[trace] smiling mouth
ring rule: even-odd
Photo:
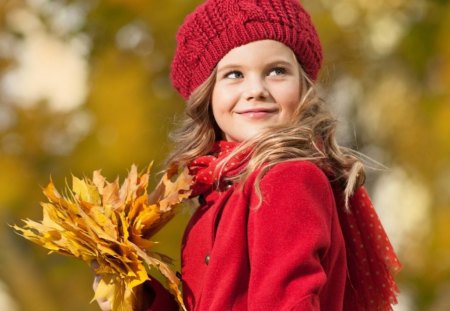
[[[237,114],[247,117],[252,118],[258,119],[259,118],[264,118],[272,115],[278,111],[275,109],[248,109],[250,110],[246,110],[237,112]]]

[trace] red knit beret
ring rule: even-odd
[[[172,84],[184,99],[188,99],[193,91],[208,78],[216,65],[231,49],[257,40],[272,39],[283,43],[292,49],[302,67],[311,79],[316,80],[322,61],[322,50],[319,38],[309,15],[297,0],[207,0],[186,17],[177,34],[177,46],[171,68],[171,76]]]

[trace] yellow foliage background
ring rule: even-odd
[[[98,310],[96,305],[88,303],[93,295],[91,270],[79,261],[58,255],[47,255],[45,251],[14,234],[8,224],[15,224],[22,218],[41,219],[41,187],[46,185],[50,175],[61,190],[70,174],[87,177],[98,168],[110,179],[127,174],[126,170],[133,163],[144,169],[152,159],[159,169],[171,146],[167,136],[183,109],[183,102],[171,87],[168,72],[175,45],[175,33],[184,16],[202,1],[186,0],[149,1],[143,0],[0,0],[0,311]],[[335,0],[303,0],[315,22],[324,46],[325,62],[320,78],[322,92],[340,121],[339,138],[342,143],[355,148],[385,165],[384,169],[369,170],[368,186],[404,267],[398,278],[402,292],[398,310],[450,310],[450,41],[447,36],[450,26],[450,2],[443,0]],[[191,212],[188,208],[159,234],[159,250],[175,258],[178,266],[181,235]]]

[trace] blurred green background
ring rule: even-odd
[[[166,135],[183,109],[183,102],[171,87],[168,72],[175,45],[175,33],[184,16],[202,1],[186,0],[0,0],[0,311],[99,310],[95,304],[88,304],[92,296],[92,275],[85,263],[59,255],[52,255],[13,233],[8,224],[19,223],[22,218],[41,219],[42,186],[47,184],[51,175],[60,190],[71,175],[84,176],[99,168],[109,178],[124,177],[133,162],[142,168],[155,161],[157,171],[171,146]],[[376,164],[368,172],[368,186],[375,204],[404,266],[398,278],[402,292],[397,310],[450,310],[450,0],[303,0],[304,4],[311,13],[324,45],[325,63],[320,77],[321,91],[340,120],[339,139],[342,144],[353,147],[386,166],[383,170]],[[179,261],[180,238],[191,212],[188,208],[159,234],[160,250]]]

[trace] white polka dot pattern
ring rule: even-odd
[[[209,155],[199,157],[192,161],[188,166],[191,174],[195,176],[192,196],[196,196],[209,190],[215,185],[220,186],[221,182],[227,177],[231,177],[240,172],[240,170],[244,168],[250,151],[238,153],[222,165],[222,161],[234,150],[238,143],[232,142],[220,141],[215,143]]]
[[[397,302],[396,296],[398,289],[393,276],[400,270],[401,266],[376,212],[365,188],[361,186],[350,199],[350,212],[345,211],[341,193],[335,192],[337,201],[340,221],[346,244],[347,253],[348,277],[344,310],[378,311],[392,310],[392,304]]]

